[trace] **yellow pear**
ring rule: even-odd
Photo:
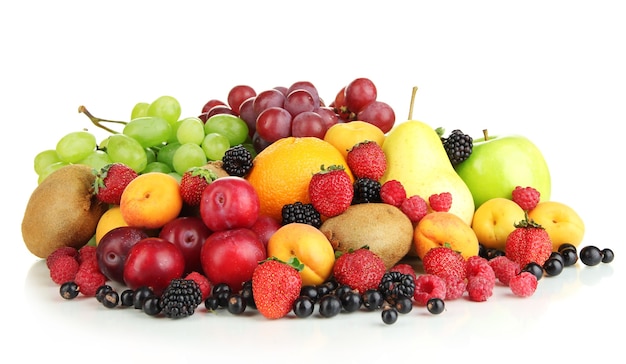
[[[467,186],[454,169],[447,155],[439,136],[431,126],[423,122],[415,120],[409,120],[397,125],[388,133],[382,147],[387,159],[387,169],[381,180],[381,184],[390,180],[397,180],[402,183],[407,193],[407,197],[418,195],[428,201],[429,195],[449,192],[452,196],[452,204],[449,212],[455,214],[469,225],[471,224],[475,208],[472,194]]]

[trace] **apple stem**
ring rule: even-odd
[[[119,132],[109,128],[101,124],[101,123],[106,122],[120,124],[125,125],[128,123],[124,121],[109,120],[95,117],[83,106],[82,105],[78,107],[78,112],[84,114],[90,119],[92,123],[98,127],[107,131],[113,134],[119,134]]]
[[[410,105],[408,119],[406,120],[412,120],[413,111],[415,98],[418,87],[416,86],[415,85],[412,89],[411,101]]]
[[[485,142],[486,141],[488,140],[488,131],[487,129],[483,129],[483,134]]]

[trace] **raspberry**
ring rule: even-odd
[[[493,289],[495,285],[495,279],[491,279],[485,275],[474,275],[469,278],[467,284],[467,289],[470,301],[481,302],[486,301],[493,293]]]
[[[187,280],[191,280],[195,281],[199,288],[202,294],[202,300],[204,301],[211,293],[212,288],[210,283],[207,277],[197,272],[191,272],[183,279]]]
[[[520,186],[516,186],[512,193],[512,200],[520,206],[524,211],[529,211],[535,208],[539,202],[540,198],[540,192],[532,187],[527,187],[523,188]]]
[[[452,197],[451,193],[447,192],[442,192],[442,193],[429,196],[429,202],[430,206],[433,211],[437,211],[446,212],[450,210],[452,202]]]
[[[96,254],[96,246],[86,245],[79,249],[77,258],[78,262],[82,264],[83,262],[88,261],[97,261]]]
[[[389,270],[392,271],[399,272],[407,275],[411,275],[412,276],[414,281],[416,281],[417,277],[415,271],[411,265],[406,263],[400,263],[395,265]]]
[[[98,288],[106,283],[107,278],[98,269],[93,269],[93,265],[89,263],[84,263],[86,264],[81,264],[75,277],[74,281],[78,286],[81,293],[86,296],[90,297],[94,297],[96,293]]]
[[[468,279],[474,277],[479,276],[487,279],[491,281],[495,284],[496,277],[494,272],[492,268],[489,264],[487,259],[479,256],[472,256],[467,259],[466,264],[466,274]]]
[[[413,298],[418,305],[425,306],[431,298],[439,298],[443,300],[446,298],[446,285],[445,280],[433,274],[421,274],[415,282],[415,290]]]
[[[49,268],[50,270],[50,276],[53,282],[60,285],[66,282],[73,281],[79,269],[79,264],[74,256],[66,255],[58,255],[50,264]]]
[[[76,258],[78,253],[78,251],[76,248],[67,246],[69,247],[62,247],[57,249],[50,254],[46,259],[46,264],[49,269],[56,258],[60,257],[65,256],[70,256]]]
[[[446,294],[445,301],[453,300],[457,299],[463,296],[464,292],[466,291],[467,283],[466,279],[459,279],[450,275],[449,277],[444,278],[446,285]]]
[[[538,282],[536,277],[532,273],[528,272],[521,272],[521,273],[511,278],[509,282],[509,286],[513,294],[519,297],[528,297],[533,295],[537,287]]]
[[[418,195],[414,195],[404,200],[400,206],[400,208],[405,215],[413,222],[419,222],[428,212],[428,206],[426,202],[423,198]]]
[[[407,198],[405,189],[401,182],[396,180],[390,180],[381,185],[380,193],[381,201],[388,204],[398,207],[402,206],[401,205]]]
[[[521,269],[519,264],[511,260],[505,256],[498,256],[490,260],[489,259],[489,264],[493,269],[497,279],[503,284],[508,286],[511,278],[520,273]]]

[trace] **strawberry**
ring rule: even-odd
[[[446,278],[450,277],[461,280],[466,279],[466,261],[462,255],[448,246],[432,247],[424,256],[422,260],[425,273],[437,275],[442,278]]]
[[[552,242],[546,230],[539,224],[528,218],[527,213],[525,219],[515,224],[515,228],[507,237],[505,248],[505,256],[513,261],[518,263],[521,267],[525,267],[529,263],[534,262],[542,266],[549,257],[552,251]]]
[[[367,247],[363,247],[356,250],[344,252],[337,258],[333,267],[333,275],[337,283],[347,285],[358,292],[363,293],[367,290],[377,288],[386,270],[385,265],[382,259]]]
[[[202,194],[205,188],[212,182],[217,179],[217,175],[212,171],[206,168],[200,167],[195,167],[183,173],[180,183],[180,191],[183,201],[190,206],[199,206]]]
[[[380,145],[373,141],[366,140],[355,145],[347,152],[347,163],[354,176],[358,178],[369,178],[378,181],[384,173],[387,167],[386,157]]]
[[[122,163],[111,163],[101,168],[99,172],[94,170],[96,177],[94,181],[93,188],[94,193],[97,199],[103,203],[119,205],[123,191],[132,180],[138,176],[138,173],[128,166]]]
[[[304,267],[296,258],[292,258],[289,262],[284,262],[274,258],[268,258],[260,263],[255,269],[252,276],[252,288],[254,301],[258,311],[265,317],[269,319],[277,319],[286,316],[292,309],[293,303],[300,294],[302,286],[302,280],[299,272]]]
[[[311,179],[308,190],[311,204],[321,214],[327,217],[331,217],[336,216],[346,211],[351,204],[354,195],[354,191],[352,182],[344,167],[340,165],[332,165],[326,168],[322,165],[320,171],[315,173]]]

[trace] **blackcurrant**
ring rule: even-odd
[[[313,302],[317,302],[319,292],[317,287],[314,285],[304,285],[303,287],[302,285],[300,292],[300,296],[306,296],[310,298]]]
[[[134,305],[134,290],[130,289],[125,289],[120,295],[120,300],[121,306],[126,307],[130,307]]]
[[[342,309],[342,305],[340,299],[334,295],[328,294],[320,298],[319,303],[319,312],[321,316],[328,318],[333,317],[339,314]]]
[[[75,282],[71,281],[70,282],[66,282],[62,284],[61,283],[60,289],[59,291],[61,296],[65,299],[72,299],[77,297],[79,293],[79,288],[78,286]]]
[[[295,315],[300,318],[304,318],[308,317],[312,315],[314,311],[314,301],[310,297],[305,295],[301,295],[294,301],[292,309]]]
[[[543,268],[545,272],[548,276],[556,276],[560,274],[563,270],[564,266],[563,262],[557,258],[550,258],[544,263]]]
[[[104,307],[108,308],[112,308],[117,307],[118,303],[119,305],[119,299],[120,301],[119,295],[115,290],[111,289],[110,291],[106,292],[102,298],[101,304],[102,303]]]
[[[142,309],[147,315],[154,316],[158,315],[161,311],[162,310],[159,297],[153,295],[148,297],[143,301]]]
[[[543,267],[535,262],[529,262],[522,270],[522,271],[526,271],[531,273],[539,280],[543,277],[544,271],[543,272]]]
[[[410,313],[413,307],[413,303],[411,298],[402,296],[395,299],[394,304],[394,306],[399,313],[404,314]]]
[[[558,252],[552,252],[549,257],[548,259],[552,259],[552,258],[560,260],[563,266],[565,265],[564,257],[563,257],[562,253]]]
[[[576,246],[570,243],[564,243],[560,245],[559,246],[557,250],[559,252],[561,252],[566,249],[574,249],[575,253],[576,251]]]
[[[372,311],[381,308],[383,304],[384,300],[382,293],[376,289],[367,289],[363,294],[363,304],[368,310]]]
[[[594,266],[598,264],[602,261],[603,256],[601,251],[598,247],[594,246],[584,246],[579,252],[579,258],[585,265],[590,266]]]
[[[206,298],[204,302],[205,308],[209,311],[214,311],[219,307],[219,303],[217,297],[212,295]]]
[[[608,248],[606,248],[601,251],[602,255],[602,262],[604,263],[608,263],[612,262],[614,258],[614,254],[612,250]]]
[[[439,298],[432,298],[427,301],[427,310],[432,314],[439,314],[443,312],[445,308],[445,304],[443,300]]]
[[[385,324],[389,325],[393,324],[397,321],[398,317],[398,312],[394,307],[390,306],[387,306],[382,310],[381,314],[382,320]]]
[[[565,267],[571,266],[575,264],[578,260],[578,256],[577,252],[575,248],[567,248],[560,251],[563,258],[563,262]]]
[[[350,291],[342,295],[340,299],[344,310],[347,312],[354,312],[360,309],[363,304],[363,299],[361,295],[357,292],[350,290]]]
[[[113,290],[113,288],[109,285],[105,284],[97,288],[95,297],[98,302],[102,303],[103,297],[104,299],[105,294]]]
[[[231,314],[235,314],[236,315],[240,314],[244,312],[246,308],[246,302],[240,294],[231,294],[229,298],[228,297],[227,309]]]
[[[136,289],[133,296],[133,300],[134,308],[137,309],[141,309],[143,308],[144,300],[145,300],[149,297],[154,296],[154,294],[153,290],[146,286],[143,286]]]

